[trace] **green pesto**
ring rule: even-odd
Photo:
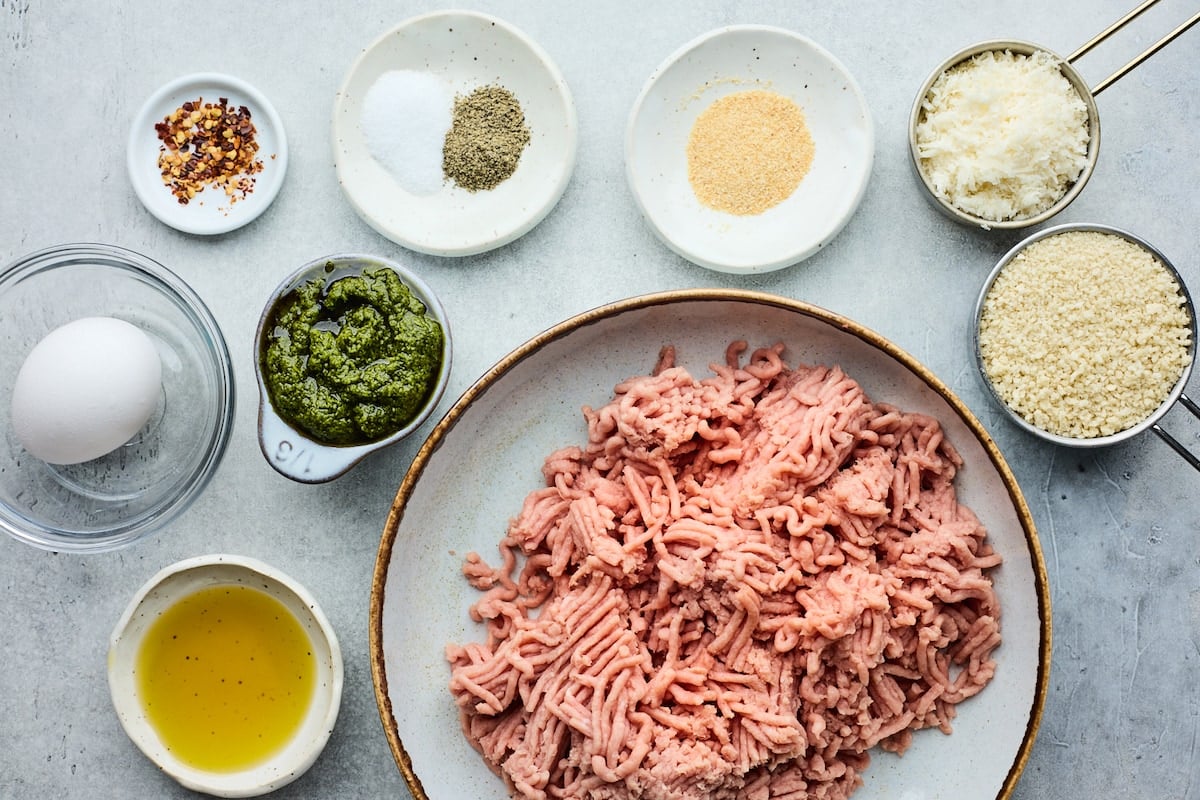
[[[284,296],[275,307],[273,324],[261,355],[265,382],[273,405],[280,415],[318,441],[342,446],[384,439],[413,420],[432,392],[441,367],[444,333],[436,320],[426,314],[426,307],[390,268],[375,268],[331,281],[312,279]]]

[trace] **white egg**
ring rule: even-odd
[[[127,442],[146,424],[156,408],[161,392],[162,366],[156,347],[147,334],[129,322],[107,317],[89,317],[73,321],[52,331],[31,350],[21,367],[13,387],[11,415],[15,436],[30,454],[48,463],[64,465],[80,463],[103,456]]]

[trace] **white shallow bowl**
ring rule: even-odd
[[[276,197],[282,185],[288,165],[288,148],[281,119],[266,97],[251,85],[233,76],[216,73],[196,73],[183,76],[164,85],[145,101],[132,123],[127,150],[128,171],[135,193],[150,213],[164,223],[186,233],[206,235],[224,233],[246,225],[263,213]],[[154,126],[183,103],[201,98],[206,103],[214,103],[224,96],[232,107],[246,106],[255,126],[262,171],[254,175],[254,189],[232,203],[221,188],[207,187],[186,205],[180,203],[163,181],[157,163],[161,145]]]
[[[637,204],[657,236],[676,253],[701,266],[726,273],[761,273],[790,266],[816,253],[836,236],[860,205],[874,162],[874,128],[865,98],[852,76],[834,56],[811,40],[785,29],[762,26],[735,26],[717,29],[691,42],[669,57],[650,77],[633,107],[626,132],[625,153],[627,177]],[[788,97],[801,108],[816,147],[811,168],[789,199],[758,215],[740,216],[716,211],[700,204],[688,180],[686,146],[696,117],[723,95],[762,88]]]
[[[877,401],[936,416],[965,463],[955,479],[959,499],[972,508],[988,529],[989,541],[1005,561],[992,574],[1002,607],[1002,644],[996,652],[996,677],[983,692],[960,705],[950,737],[935,730],[918,731],[903,758],[876,752],[854,800],[910,798],[1009,798],[1033,744],[1049,684],[1051,628],[1049,590],[1039,540],[1019,486],[993,441],[967,407],[925,367],[890,342],[858,324],[812,305],[760,293],[724,290],[691,290],[636,297],[578,315],[531,339],[500,361],[456,402],[423,445],[400,486],[384,529],[372,586],[370,636],[373,677],[382,720],[398,767],[416,800],[504,800],[506,787],[464,737],[450,690],[445,644],[483,640],[484,631],[467,613],[481,595],[463,578],[463,558],[472,550],[494,563],[498,542],[529,491],[544,486],[543,459],[554,450],[586,441],[582,406],[598,407],[609,399],[616,383],[652,369],[664,344],[675,344],[680,362],[697,377],[722,356],[730,341],[744,337],[754,346],[785,342],[787,362],[839,364]]]
[[[339,182],[350,204],[365,222],[388,239],[412,250],[438,256],[465,256],[495,249],[524,235],[548,215],[563,194],[575,164],[577,145],[576,113],[570,90],[556,65],[542,48],[510,24],[481,13],[453,11],[432,13],[409,19],[376,39],[356,59],[337,94],[333,114],[334,156]],[[465,94],[480,86],[499,84],[513,93],[521,104],[531,137],[513,175],[491,190],[471,192],[447,182],[438,192],[425,196],[410,193],[370,154],[360,124],[363,98],[380,75],[393,70],[427,71],[445,80],[455,94]]]
[[[107,668],[112,701],[123,728],[140,750],[167,774],[187,788],[220,797],[247,797],[265,794],[291,782],[308,770],[322,751],[334,727],[339,711],[344,678],[342,655],[335,632],[317,602],[305,588],[281,572],[255,559],[225,554],[214,554],[180,561],[161,570],[139,589],[116,625],[110,639]],[[189,594],[216,585],[246,585],[267,592],[293,613],[311,640],[317,664],[315,695],[302,725],[282,751],[260,765],[240,771],[221,773],[199,770],[178,760],[164,744],[146,717],[138,693],[135,672],[138,651],[149,627],[172,605]]]

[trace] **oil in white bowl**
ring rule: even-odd
[[[177,759],[193,768],[216,773],[230,773],[257,766],[284,748],[301,726],[315,695],[317,666],[311,640],[298,619],[280,601],[261,590],[240,584],[222,584],[201,589],[177,601],[150,625],[136,656],[136,686],[146,717],[162,741]]]

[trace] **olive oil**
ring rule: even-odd
[[[176,758],[195,768],[215,772],[231,772],[252,767],[282,749],[301,724],[316,690],[316,662],[311,641],[299,621],[279,600],[256,588],[230,584],[203,588],[179,600],[151,624],[136,656],[136,684],[147,718]]]

